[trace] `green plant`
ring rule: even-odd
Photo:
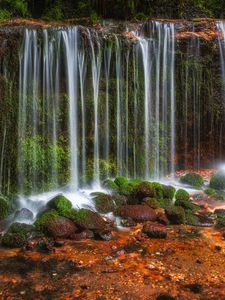
[[[46,227],[48,222],[55,219],[60,216],[59,215],[58,212],[54,210],[49,210],[51,211],[44,212],[38,215],[37,219],[34,224],[37,230],[44,232],[46,232]]]
[[[182,189],[180,189],[176,192],[175,197],[176,201],[184,200],[185,201],[189,201],[189,193],[186,191]]]
[[[210,187],[217,190],[221,190],[225,189],[225,172],[221,171],[218,172],[213,175],[212,176],[210,180]]]
[[[72,204],[67,198],[62,195],[59,195],[57,196],[48,202],[47,206],[52,209],[56,210],[59,214],[63,214],[64,211],[69,210],[72,208]]]

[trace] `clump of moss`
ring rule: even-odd
[[[72,208],[72,204],[67,198],[62,195],[59,195],[57,196],[48,202],[47,206],[52,209],[57,211],[60,215],[61,214],[66,210],[70,210]]]
[[[148,198],[150,197],[146,198],[143,200],[144,202],[145,203],[150,207],[153,209],[157,209],[161,207],[161,205],[160,201],[155,198]]]
[[[204,182],[204,180],[202,176],[196,173],[189,173],[185,175],[180,178],[180,180],[181,182],[189,185],[196,188],[201,188],[203,186]]]
[[[9,203],[6,199],[0,196],[0,220],[5,218],[10,214],[11,210]]]
[[[5,234],[2,239],[2,245],[6,247],[13,248],[23,247],[26,243],[31,233],[35,231],[35,227],[32,225],[25,224],[21,223],[15,223],[11,224],[8,230]]]
[[[153,182],[152,185],[155,191],[156,198],[159,199],[163,199],[164,194],[163,193],[163,188],[162,184],[161,184],[157,182]]]
[[[105,188],[108,190],[116,191],[118,190],[118,186],[117,185],[113,180],[108,179],[104,181],[103,186]]]
[[[199,221],[197,216],[192,213],[192,211],[187,211],[189,210],[185,211],[185,215],[186,223],[189,225],[195,226],[198,224],[198,220]]]
[[[163,185],[163,198],[166,199],[173,200],[176,190],[173,186],[169,186]]]
[[[221,190],[225,189],[225,172],[221,171],[218,172],[213,175],[212,176],[210,180],[210,187],[217,190]]]
[[[126,185],[129,183],[128,179],[122,176],[119,176],[115,178],[114,183],[119,187]]]
[[[190,197],[189,198],[189,193],[186,191],[182,189],[180,189],[176,192],[175,197],[175,198],[178,202],[179,201],[181,200],[188,201]]]
[[[225,227],[225,216],[223,215],[218,215],[217,218],[217,227]]]
[[[219,200],[224,200],[223,194],[222,196],[219,192],[212,188],[209,188],[204,191],[207,195],[214,197]]]
[[[37,218],[37,219],[34,224],[37,230],[44,232],[46,232],[47,224],[52,220],[54,220],[59,217],[59,213],[55,210],[49,210],[51,211],[47,211],[40,214],[39,215]]]

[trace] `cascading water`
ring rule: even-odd
[[[20,74],[19,151],[18,159],[19,171],[18,175],[20,190],[22,194],[30,190],[34,192],[57,188],[67,183],[74,192],[84,183],[95,181],[99,185],[101,179],[110,176],[120,175],[149,178],[158,178],[174,170],[175,124],[174,63],[175,50],[174,45],[175,38],[174,25],[169,23],[152,22],[142,28],[135,42],[125,41],[123,37],[118,35],[114,35],[114,41],[110,42],[99,33],[77,27],[73,27],[66,29],[43,29],[41,33],[36,30],[25,29],[24,40],[20,55]],[[64,179],[61,174],[63,168],[69,171],[63,171]],[[115,65],[111,64],[114,59]]]

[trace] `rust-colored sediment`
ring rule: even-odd
[[[156,299],[160,293],[167,293],[178,299],[224,299],[225,291],[225,243],[222,237],[222,233],[210,228],[197,229],[193,227],[183,226],[168,227],[168,238],[164,240],[143,238],[138,234],[141,228],[141,224],[132,229],[114,234],[114,239],[110,242],[89,240],[84,242],[66,241],[62,248],[55,248],[51,254],[45,254],[29,251],[0,249],[0,299],[128,299],[142,300],[147,299]]]

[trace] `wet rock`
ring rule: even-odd
[[[170,202],[173,200],[176,190],[173,186],[171,186],[163,185],[163,198],[166,199],[170,200]]]
[[[46,224],[46,228],[49,235],[55,238],[69,238],[74,234],[77,232],[77,228],[73,221],[70,220],[64,217],[59,217],[48,221]]]
[[[197,188],[201,188],[203,186],[204,182],[204,180],[202,176],[196,173],[188,173],[186,174],[180,178],[180,180],[181,182],[189,185],[190,186]]]
[[[109,195],[104,193],[96,192],[97,193],[92,193],[91,195],[95,205],[96,210],[101,213],[104,214],[114,211],[115,207],[115,203],[112,197],[112,196]]]
[[[144,203],[148,206],[153,209],[157,209],[160,208],[161,205],[159,201],[155,198],[152,198],[148,197],[146,198],[145,198],[142,200],[143,202]]]
[[[184,224],[185,222],[185,212],[183,208],[181,207],[171,207],[173,208],[168,208],[165,210],[166,214],[166,215],[168,219],[171,223],[172,224]]]
[[[224,216],[225,218],[225,209],[216,209],[214,212],[215,215],[218,216]]]
[[[166,215],[164,214],[166,213],[158,213],[157,216],[157,222],[159,222],[159,223],[167,226],[168,224],[169,226],[169,221]]]
[[[65,211],[70,210],[72,208],[72,204],[67,198],[62,195],[59,195],[55,197],[47,203],[47,207],[51,209],[56,210],[59,214],[63,214],[64,212]]]
[[[166,238],[167,236],[167,234],[165,226],[161,224],[153,224],[148,222],[144,224],[142,231],[145,234],[149,237],[152,238]]]
[[[121,226],[126,227],[131,227],[136,225],[136,222],[130,218],[126,218],[128,219],[121,219],[120,222]]]
[[[34,217],[33,213],[28,209],[27,208],[23,208],[17,211],[16,212],[14,216],[14,217],[17,221],[21,221],[26,220],[32,221]]]
[[[123,218],[129,218],[133,220],[138,222],[149,221],[155,221],[157,217],[156,212],[152,209],[149,207],[145,205],[125,205],[120,208],[120,216]]]
[[[156,197],[156,193],[153,184],[149,182],[142,182],[136,187],[133,193],[133,197],[137,199],[137,200],[141,202],[144,198],[151,197],[149,198],[154,198]]]
[[[113,200],[117,207],[118,206],[126,205],[128,200],[127,196],[123,195],[120,195],[116,194],[118,195],[113,195]]]

